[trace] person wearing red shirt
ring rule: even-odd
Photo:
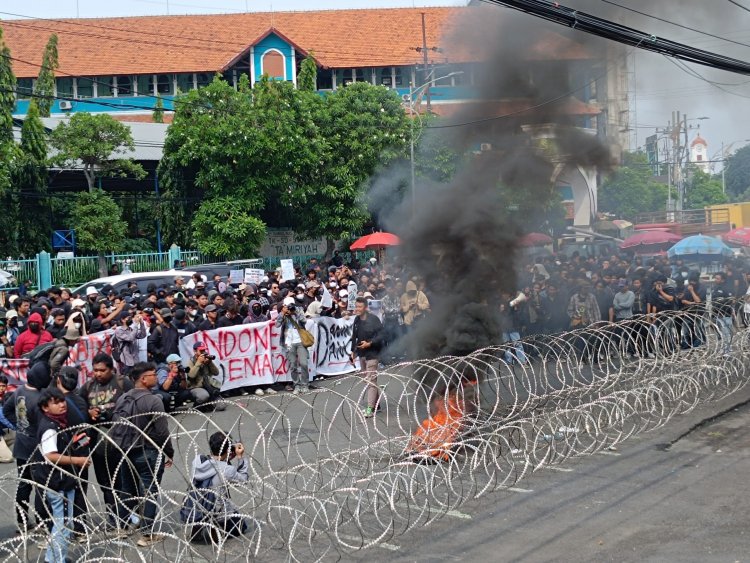
[[[24,354],[30,352],[39,345],[53,341],[53,336],[43,328],[43,319],[39,313],[34,313],[30,315],[28,322],[28,329],[20,334],[17,339],[14,348],[14,354],[16,358],[20,358]]]

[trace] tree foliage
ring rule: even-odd
[[[604,182],[599,189],[598,196],[598,210],[612,213],[619,217],[633,219],[640,213],[661,211],[666,209],[666,203],[668,196],[668,187],[654,180],[645,153],[626,153],[623,164],[608,178]]]
[[[242,200],[228,196],[221,196],[204,200],[194,217],[193,226],[196,231],[199,251],[209,255],[226,257],[237,256],[253,256],[264,240],[266,227],[263,222],[249,213]]]
[[[152,118],[155,123],[164,123],[164,107],[162,98],[158,97],[156,101],[154,109],[152,113]]]
[[[711,205],[727,203],[729,198],[724,194],[721,180],[710,175],[698,169],[693,169],[691,177],[686,189],[686,209],[699,209]]]
[[[747,145],[737,150],[733,155],[729,156],[726,162],[725,178],[727,194],[733,201],[746,201],[750,200],[750,145]]]
[[[93,191],[98,177],[125,177],[129,176],[139,179],[145,178],[146,173],[142,166],[124,155],[134,150],[134,142],[129,128],[107,114],[76,113],[66,122],[60,123],[50,136],[51,146],[58,151],[52,161],[59,166],[73,168],[82,164],[89,191]]]
[[[297,85],[299,90],[305,92],[313,92],[316,90],[317,78],[317,65],[311,52],[302,62],[299,73],[297,77]]]
[[[53,33],[50,37],[43,53],[42,61],[37,80],[34,87],[34,93],[38,100],[39,113],[41,117],[49,117],[54,99],[55,77],[55,71],[59,68],[58,53],[58,39],[57,35]]]
[[[39,114],[36,100],[31,100],[21,131],[21,150],[14,171],[14,193],[16,197],[15,213],[17,217],[17,251],[23,255],[33,255],[42,250],[50,250],[50,229],[49,222],[43,219],[47,213],[46,201],[48,177],[47,162],[47,143],[44,127]]]
[[[162,206],[162,221],[167,241],[190,246],[192,235],[205,244],[211,222],[217,232],[226,218],[204,212],[231,197],[239,232],[256,232],[263,225],[262,216],[271,209],[289,218],[289,225],[301,234],[338,239],[360,231],[368,217],[364,200],[366,182],[375,169],[393,159],[403,148],[407,122],[398,96],[384,88],[358,83],[325,97],[305,88],[296,89],[288,82],[261,79],[251,89],[247,81],[235,90],[217,75],[212,84],[181,97],[165,142],[165,153],[159,168],[159,177],[167,205]],[[245,255],[255,255],[258,247],[243,246]],[[314,60],[306,64],[311,75]],[[215,254],[219,245],[211,243]],[[253,239],[260,245],[262,238]]]
[[[98,189],[93,191],[78,193],[72,211],[72,226],[75,230],[78,247],[84,250],[94,251],[100,254],[107,252],[116,252],[122,248],[126,237],[127,225],[122,219],[122,211],[115,201],[103,191]]]

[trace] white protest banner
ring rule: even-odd
[[[263,269],[246,268],[244,271],[244,283],[248,284],[252,283],[257,285],[262,283],[265,273]]]
[[[220,373],[218,377],[223,391],[245,386],[260,385],[290,380],[286,359],[280,343],[280,334],[274,322],[261,322],[199,332],[186,336],[180,340],[180,352],[184,365],[193,354],[193,344],[199,341],[204,342],[210,355],[216,356],[215,362],[219,368]]]
[[[351,339],[354,322],[354,317],[347,319],[336,319],[328,317],[319,317],[315,322],[312,333],[315,338],[315,344],[310,349],[310,364],[311,377],[318,375],[333,375],[350,373],[359,369],[358,360],[353,364],[350,359],[351,345]]]
[[[192,357],[194,343],[200,341],[206,344],[210,355],[217,356],[215,361],[221,373],[218,377],[223,391],[245,386],[264,385],[291,380],[284,350],[280,342],[280,331],[273,321],[248,324],[194,333],[180,340],[180,352],[184,364]],[[329,375],[349,373],[359,368],[349,361],[349,350],[353,320],[322,318],[315,321],[312,332],[317,342],[310,348],[309,375],[312,380],[316,374]]]
[[[229,275],[229,284],[242,284],[244,281],[244,269],[239,269],[237,270],[230,270]]]
[[[347,288],[348,294],[348,300],[347,309],[350,311],[354,311],[355,307],[358,289],[357,285],[354,281],[350,281]]]
[[[108,330],[81,337],[69,350],[69,356],[64,365],[79,367],[79,384],[83,384],[93,376],[93,358],[101,352],[111,355],[111,341],[115,329]],[[18,359],[0,359],[0,373],[7,376],[10,384],[17,385],[25,383],[28,366],[28,360],[20,358]]]
[[[323,285],[323,293],[322,297],[321,302],[323,309],[330,309],[333,305],[333,300],[331,295],[327,287]]]
[[[294,267],[293,260],[289,259],[280,260],[281,272],[282,277],[284,281],[293,280],[295,279],[295,272]]]

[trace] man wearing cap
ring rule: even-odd
[[[170,412],[174,409],[181,407],[186,402],[192,400],[193,396],[187,387],[187,380],[185,371],[181,364],[181,357],[177,354],[169,354],[166,359],[166,364],[162,364],[157,367],[157,387],[151,390],[153,393],[161,398],[166,412]]]
[[[198,341],[193,344],[194,354],[188,362],[187,370],[187,378],[188,388],[194,401],[195,406],[200,409],[203,404],[209,401],[214,401],[221,398],[219,392],[220,383],[215,379],[219,374],[219,370],[209,353],[208,348],[204,342]],[[221,411],[225,410],[226,406],[218,403],[213,406],[213,410]]]
[[[133,309],[128,308],[120,313],[117,318],[118,326],[115,328],[112,352],[121,374],[128,375],[134,366],[139,360],[139,356],[140,346],[138,341],[146,337],[146,326],[140,313],[133,314]]]
[[[179,334],[179,338],[182,338],[197,331],[195,326],[187,317],[187,312],[183,309],[179,308],[174,311],[174,319],[173,324]]]
[[[20,332],[17,326],[17,320],[18,314],[16,310],[10,309],[5,314],[7,345],[6,346],[6,351],[7,357],[13,357],[13,348],[20,334]],[[11,350],[7,350],[8,345]]]
[[[292,384],[286,386],[287,391],[291,391],[295,394],[309,391],[308,356],[308,351],[303,345],[298,331],[305,323],[303,312],[296,307],[294,298],[286,297],[283,301],[281,313],[276,319],[276,327],[281,327],[280,340],[285,352],[292,379]]]
[[[157,326],[153,328],[149,336],[147,345],[149,353],[157,363],[163,363],[170,354],[179,354],[179,334],[172,322],[173,315],[169,308],[164,308],[159,311],[154,311],[157,315]]]
[[[201,323],[198,327],[198,331],[202,331],[213,330],[218,328],[218,310],[217,306],[213,304],[210,304],[205,307],[205,314],[206,318]]]
[[[97,303],[99,297],[99,293],[97,289],[93,286],[89,286],[86,290],[86,305],[87,313],[91,316],[93,306]]]

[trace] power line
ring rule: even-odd
[[[750,75],[750,63],[662,38],[597,17],[584,12],[565,7],[556,2],[550,2],[546,0],[485,0],[495,4],[512,8],[545,20],[630,46],[719,69],[740,74]]]
[[[737,41],[724,37],[681,24],[650,14],[620,4],[611,0],[599,0],[602,2],[639,15],[665,23],[710,37],[716,39],[746,47],[750,47],[750,44]],[[727,0],[733,3],[732,0]]]
[[[736,6],[746,11],[750,12],[750,8],[744,6],[738,2],[734,0],[727,0],[727,1]]]

